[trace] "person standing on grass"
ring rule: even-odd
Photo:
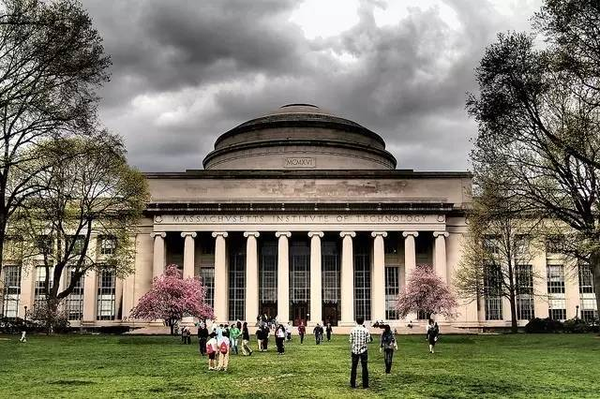
[[[439,337],[439,327],[436,321],[435,324],[433,320],[434,319],[429,319],[429,322],[427,326],[426,339],[428,341],[429,345],[429,350],[431,354],[433,354],[435,345]]]
[[[235,353],[237,356],[238,352],[238,340],[241,333],[241,332],[237,326],[238,325],[232,324],[229,333],[231,344],[231,351]]]
[[[247,322],[244,322],[242,328],[242,353],[244,356],[248,355],[252,355],[253,352],[249,346],[250,336],[248,328]]]
[[[286,337],[287,341],[291,341],[292,337],[292,327],[290,322],[289,321],[285,327]]]
[[[300,324],[298,327],[298,332],[300,339],[300,343],[303,344],[304,337],[306,333],[306,328],[303,322],[300,322]]]
[[[206,344],[208,339],[209,333],[208,328],[207,328],[205,323],[201,322],[199,323],[198,324],[198,336],[199,348],[201,356],[204,356],[206,352]]]
[[[351,367],[350,384],[351,388],[356,388],[356,375],[358,363],[360,359],[362,370],[362,384],[363,388],[368,388],[369,384],[368,377],[368,349],[367,345],[371,340],[370,334],[364,325],[364,317],[358,317],[356,321],[356,325],[352,330],[349,337],[349,340],[351,344],[351,361],[352,359]]]
[[[219,353],[218,370],[223,371],[227,371],[229,361],[230,349],[230,340],[228,336],[228,332],[225,332],[219,345]]]
[[[327,341],[329,342],[331,340],[331,336],[333,331],[331,324],[332,323],[327,323],[326,330]]]
[[[380,352],[383,352],[384,356],[385,372],[386,374],[390,374],[391,370],[394,351],[398,349],[396,340],[394,335],[391,330],[390,326],[386,324],[384,327],[384,331],[381,336],[380,345]]]
[[[212,332],[209,339],[206,344],[206,353],[208,354],[209,362],[208,360],[209,370],[217,370],[217,359],[218,345],[215,332]]]
[[[256,332],[258,351],[261,352],[263,351],[263,341],[264,331],[261,325],[260,327],[260,324],[256,331]]]
[[[313,333],[315,337],[316,343],[318,345],[322,342],[323,338],[323,328],[318,322],[317,324],[313,330]]]
[[[270,330],[268,326],[264,326],[263,331],[263,351],[265,351],[266,352],[268,348],[269,336]]]
[[[285,351],[284,344],[285,339],[286,335],[285,327],[284,326],[280,324],[277,328],[275,334],[276,343],[278,355],[283,355]]]

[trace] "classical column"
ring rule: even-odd
[[[442,280],[442,281],[447,282],[446,242],[446,237],[448,237],[449,233],[445,231],[437,231],[432,233],[434,238],[435,238],[434,269],[436,273]]]
[[[312,231],[307,234],[311,238],[310,261],[311,286],[310,303],[310,323],[314,325],[322,322],[322,270],[321,243],[321,239],[325,234],[322,232]]]
[[[416,267],[416,252],[415,239],[418,235],[418,232],[412,232],[406,231],[402,233],[402,234],[405,239],[405,245],[404,249],[405,253],[405,284],[409,277],[412,272]]]
[[[181,232],[181,235],[184,239],[183,269],[183,278],[194,278],[194,266],[195,244],[195,238],[198,234],[195,232]]]
[[[95,270],[91,270],[86,273],[84,278],[83,307],[83,313],[82,322],[94,323],[96,320],[96,315],[97,293],[98,289],[97,284],[97,273]]]
[[[405,254],[405,280],[405,287],[407,283],[408,285],[408,280],[413,271],[416,267],[416,252],[415,239],[418,235],[418,232],[410,231],[406,231],[402,233],[402,234],[405,239],[405,244],[404,248]],[[406,318],[410,320],[416,320],[417,316],[416,313],[408,314]]]
[[[371,320],[385,320],[385,257],[384,238],[388,236],[386,232],[372,232],[371,235],[374,239],[373,244],[373,267],[371,291]]]
[[[165,242],[164,240],[166,236],[166,232],[153,232],[149,235],[154,238],[153,264],[153,277],[159,276],[163,274],[165,267],[166,259]]]
[[[214,283],[214,309],[215,321],[220,322],[224,322],[228,320],[228,293],[226,255],[226,242],[225,238],[228,236],[228,232],[213,232],[212,235],[215,239],[215,260]]]
[[[246,254],[246,311],[245,320],[255,320],[259,313],[259,284],[258,261],[257,239],[259,236],[259,232],[244,232],[244,237],[247,237]]]
[[[276,232],[275,235],[278,239],[278,250],[277,273],[277,318],[279,322],[286,323],[289,321],[289,243],[288,238],[291,237],[291,232]]]
[[[356,236],[356,232],[340,232],[340,236],[343,238],[342,245],[341,283],[341,324],[346,325],[352,325],[354,321],[354,287],[353,283],[354,275],[353,267],[354,259],[352,238]]]

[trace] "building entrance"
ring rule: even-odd
[[[298,303],[291,304],[291,313],[294,326],[299,326],[302,321],[306,327],[307,321],[309,318],[309,306],[308,302],[302,302]]]
[[[339,311],[339,307],[338,303],[323,303],[322,314],[324,324],[331,323],[332,326],[337,326],[340,314]]]
[[[277,316],[277,303],[275,302],[261,302],[260,316],[265,315],[266,315],[268,320],[270,320]]]

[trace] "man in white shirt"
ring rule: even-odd
[[[356,388],[356,375],[358,362],[360,358],[362,370],[362,384],[363,388],[368,388],[368,371],[367,364],[368,358],[367,345],[371,340],[370,334],[364,325],[364,317],[358,317],[356,321],[357,325],[351,330],[349,339],[351,344],[351,354],[352,362],[350,384],[352,388]]]

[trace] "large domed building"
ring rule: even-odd
[[[275,317],[281,322],[316,324],[326,322],[341,326],[351,326],[359,315],[370,321],[385,320],[401,331],[409,331],[407,324],[424,323],[424,315],[415,314],[401,320],[394,309],[394,299],[418,264],[430,264],[441,279],[451,284],[460,259],[463,236],[467,231],[465,214],[471,200],[471,175],[466,172],[423,172],[396,168],[397,162],[378,134],[359,124],[309,104],[290,104],[239,125],[222,134],[202,163],[203,169],[189,169],[183,172],[146,173],[152,197],[136,235],[135,271],[123,280],[107,272],[87,274],[83,284],[69,300],[69,306],[81,311],[72,324],[93,327],[109,325],[156,325],[128,319],[131,309],[150,288],[153,277],[160,275],[168,264],[179,264],[185,277],[199,276],[208,288],[208,299],[214,308],[216,321],[255,320],[260,315]],[[518,299],[518,315],[522,326],[530,317],[574,317],[577,305],[594,307],[593,294],[579,293],[577,282],[566,281],[562,274],[562,294],[554,292],[550,302],[524,295]],[[452,320],[440,320],[446,332],[456,328],[504,327],[511,325],[508,303],[502,298],[486,297],[477,302],[460,301],[459,316]],[[540,275],[558,268],[565,259],[549,253],[527,266]],[[33,299],[34,275],[23,274],[18,309],[31,305]],[[538,292],[544,292],[543,283],[536,282]]]

